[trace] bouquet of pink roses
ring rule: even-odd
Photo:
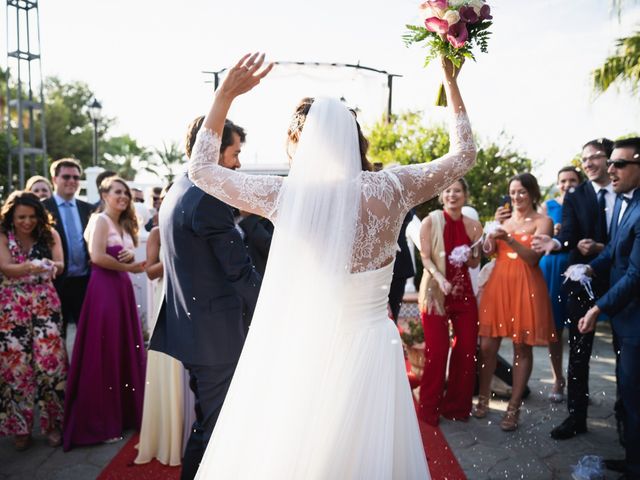
[[[482,0],[428,0],[420,4],[420,16],[424,21],[424,25],[407,25],[408,31],[403,37],[406,44],[423,43],[429,50],[425,60],[425,67],[433,59],[442,56],[451,60],[454,65],[459,68],[466,57],[475,60],[472,50],[473,45],[479,47],[481,52],[487,52],[487,42],[490,35],[488,29],[492,24],[492,17],[489,5]],[[443,85],[441,85],[438,94],[436,105],[443,106],[447,104]]]

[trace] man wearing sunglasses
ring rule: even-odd
[[[68,323],[75,323],[79,317],[90,273],[88,248],[82,235],[94,206],[81,200],[76,197],[83,168],[77,160],[70,158],[65,158],[53,162],[50,168],[50,172],[54,189],[54,196],[42,202],[55,219],[55,227],[61,237],[64,255],[65,268],[63,273],[57,277],[54,283],[62,304],[63,324],[63,335],[66,335],[66,330]]]
[[[554,251],[569,251],[568,265],[587,264],[597,256],[605,247],[608,241],[616,196],[607,171],[607,161],[612,153],[613,141],[603,138],[589,141],[583,146],[581,158],[582,169],[589,179],[566,195],[563,203],[561,229],[558,235],[552,238],[546,235],[535,235],[532,245],[534,250],[548,254]],[[570,346],[567,377],[567,397],[568,417],[551,431],[552,438],[560,440],[572,438],[576,435],[587,431],[586,421],[589,398],[589,364],[594,336],[594,332],[582,333],[578,330],[578,322],[593,304],[583,286],[578,282],[569,281],[564,285],[567,289],[567,300],[566,307]],[[609,286],[607,276],[594,279],[592,285],[596,298],[604,294]]]
[[[603,312],[610,316],[617,351],[616,374],[619,395],[622,401],[622,416],[626,457],[624,462],[605,460],[606,467],[625,472],[624,479],[640,479],[640,136],[616,142],[607,168],[617,197],[613,215],[611,241],[600,255],[590,263],[590,274],[594,277],[609,277],[611,287],[594,305],[579,322],[579,328],[582,333],[593,332],[598,315]]]

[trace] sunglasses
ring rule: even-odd
[[[626,167],[627,165],[631,164],[635,164],[640,165],[640,162],[627,160],[608,160],[606,163],[608,168],[612,166],[616,169],[622,169]]]
[[[60,175],[60,179],[61,177],[64,181],[68,181],[72,179],[75,181],[79,181],[81,177],[78,175],[62,174],[64,175]]]

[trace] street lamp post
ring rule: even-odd
[[[98,124],[101,117],[102,105],[94,97],[93,101],[89,107],[89,115],[94,127],[93,138],[93,166],[97,166],[98,150]]]

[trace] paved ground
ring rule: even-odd
[[[550,438],[549,431],[567,417],[566,403],[552,404],[546,399],[552,384],[551,370],[546,347],[534,348],[534,368],[529,385],[532,391],[523,408],[520,427],[516,432],[507,433],[500,430],[498,424],[506,407],[506,401],[491,401],[492,411],[487,418],[480,420],[473,418],[466,423],[443,420],[440,426],[469,479],[477,480],[492,479],[570,479],[573,466],[585,455],[599,455],[605,458],[622,458],[623,451],[618,442],[613,411],[615,392],[614,356],[611,344],[611,332],[607,325],[599,325],[592,355],[590,381],[591,403],[589,410],[588,433],[569,440],[557,441]],[[500,353],[506,359],[512,359],[511,342],[504,342]],[[605,472],[605,479],[617,479],[620,474]],[[564,363],[566,367],[567,356],[565,347]]]
[[[605,457],[621,457],[623,452],[617,441],[613,411],[615,395],[614,359],[611,344],[611,334],[606,325],[599,325],[591,365],[591,381],[592,403],[590,410],[589,433],[561,442],[549,438],[549,430],[565,418],[566,404],[551,404],[545,398],[552,383],[547,348],[536,348],[534,352],[534,369],[530,385],[532,393],[525,405],[519,430],[512,433],[503,433],[497,425],[506,406],[504,401],[491,401],[492,413],[484,420],[470,419],[467,423],[443,420],[440,425],[469,480],[499,479],[527,479],[538,480],[571,478],[571,468],[583,455],[596,454]],[[37,480],[41,479],[64,480],[93,480],[131,436],[130,432],[120,443],[75,449],[65,454],[60,448],[54,449],[47,446],[44,437],[35,436],[31,449],[21,453],[15,452],[10,438],[0,438],[0,480]],[[511,359],[511,345],[506,341],[500,352],[503,357]],[[607,473],[606,480],[614,479],[618,476]]]

